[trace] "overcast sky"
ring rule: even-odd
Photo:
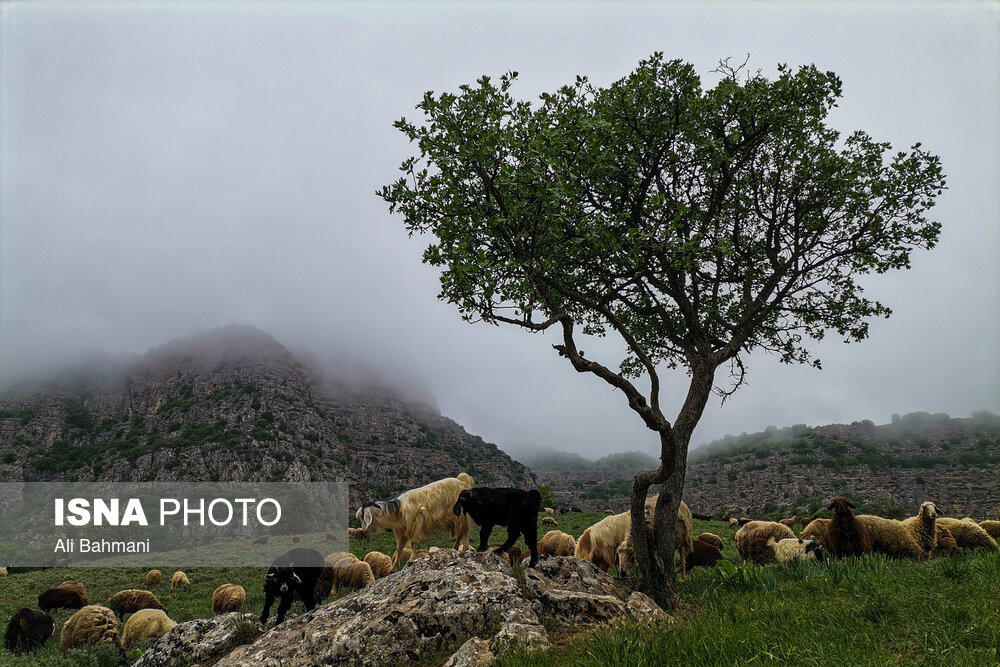
[[[723,406],[713,398],[693,442],[775,426],[889,419],[892,414],[923,410],[963,416],[978,408],[1000,411],[1000,175],[998,6],[993,2],[822,3],[301,3],[0,3],[2,90],[0,150],[0,372],[8,378],[91,351],[136,353],[196,330],[234,323],[254,324],[290,347],[349,357],[430,389],[443,413],[501,447],[549,446],[593,456],[629,449],[657,452],[657,439],[600,379],[579,375],[550,349],[555,337],[462,322],[455,307],[437,301],[437,272],[419,261],[429,239],[411,238],[374,191],[397,177],[399,164],[412,150],[391,123],[402,116],[420,120],[414,107],[426,90],[454,90],[484,74],[520,71],[514,93],[529,99],[586,75],[600,86],[622,77],[655,50],[693,63],[708,83],[718,60],[731,56],[771,74],[778,63],[814,64],[843,78],[844,96],[829,122],[845,132],[860,128],[902,150],[917,141],[941,156],[949,187],[932,213],[944,225],[937,249],[914,254],[912,270],[866,281],[867,294],[894,308],[892,319],[873,323],[869,341],[844,346],[835,335],[813,347],[825,370],[784,366],[768,356],[751,356],[749,384]],[[687,384],[681,373],[667,383],[664,404],[675,414]],[[595,343],[584,346],[590,358],[618,349]]]

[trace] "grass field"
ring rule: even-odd
[[[611,627],[580,633],[565,627],[550,627],[555,648],[531,655],[515,650],[499,658],[498,665],[726,665],[766,663],[784,665],[1000,665],[1000,554],[972,554],[924,562],[890,561],[880,557],[788,567],[741,565],[732,542],[733,528],[721,522],[695,521],[695,534],[708,530],[726,538],[725,557],[738,566],[695,571],[676,587],[688,605],[671,623],[643,625],[628,620]],[[21,606],[35,607],[38,593],[68,578],[85,583],[91,603],[105,603],[116,591],[144,587],[145,568],[58,568],[20,573],[0,579],[0,618],[6,619]],[[164,582],[154,589],[176,622],[211,616],[210,593],[221,583],[238,582],[248,591],[245,610],[258,614],[263,604],[263,568],[186,568],[192,583],[186,591],[169,590],[170,571],[164,570]],[[18,658],[0,649],[0,666],[100,666],[114,664],[115,655],[96,650],[58,651],[58,632],[71,610],[54,610],[57,633],[36,655]],[[557,514],[558,529],[577,536],[603,514]],[[352,540],[350,550],[361,558],[369,549],[391,553],[395,543],[391,534],[381,534],[361,543]],[[435,536],[424,546],[451,546],[446,536]],[[491,543],[504,541],[506,529],[495,529]],[[128,651],[136,656],[148,645],[148,641]],[[478,545],[478,533],[474,528],[472,546]]]

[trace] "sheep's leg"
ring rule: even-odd
[[[525,542],[531,552],[529,564],[529,567],[535,567],[538,559],[537,536],[537,525],[534,524],[527,526],[524,532]]]
[[[477,551],[482,552],[487,550],[489,537],[495,524],[487,523],[481,527],[480,536],[480,544]]]
[[[270,612],[271,607],[274,601],[275,597],[269,590],[266,594],[265,603],[260,619],[261,623],[264,625],[266,625]]]
[[[283,622],[286,614],[291,607],[293,595],[289,594],[281,596],[281,600],[277,612],[276,625]]]
[[[392,571],[397,571],[400,567],[404,547],[406,540],[402,534],[395,534],[396,542],[396,550],[393,556]]]
[[[302,601],[306,611],[310,611],[315,608],[317,603],[316,598],[315,592],[308,595],[300,594],[300,598]]]

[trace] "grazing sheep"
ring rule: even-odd
[[[960,549],[983,549],[993,552],[1000,551],[996,542],[984,529],[974,522],[970,521],[962,521],[952,518],[941,517],[937,519],[939,525],[948,528]]]
[[[112,596],[107,606],[119,617],[127,613],[133,613],[142,609],[157,609],[166,611],[166,609],[154,594],[148,591],[136,589],[131,589],[119,592]]]
[[[779,520],[778,523],[780,523],[791,528],[795,526],[797,522],[797,517],[791,517],[789,518],[784,518]]]
[[[900,521],[872,515],[859,515],[855,517],[859,524],[864,527],[870,539],[871,552],[884,554],[893,558],[903,558],[920,559],[925,556],[913,532]]]
[[[269,537],[267,536],[263,536],[258,538],[252,543],[255,545],[259,544],[263,545],[267,545]]]
[[[709,532],[704,532],[699,535],[695,539],[712,545],[721,550],[724,548],[724,539],[717,535]]]
[[[467,516],[455,516],[453,509],[460,493],[474,486],[474,479],[465,473],[461,473],[456,477],[436,481],[419,488],[407,491],[391,501],[379,501],[366,503],[355,513],[365,533],[387,530],[393,531],[396,541],[396,549],[393,556],[393,570],[398,569],[403,559],[402,553],[405,548],[413,549],[430,534],[447,531],[454,540],[454,548],[461,550],[471,550],[469,535],[471,528],[471,518]]]
[[[814,515],[812,516],[804,516],[799,518],[799,521],[803,528],[807,526],[812,522],[818,518],[818,517]]]
[[[0,577],[7,577],[8,575],[8,568],[6,567],[0,567]]]
[[[695,567],[714,567],[717,562],[722,559],[721,547],[710,541],[702,540],[701,537],[692,541],[692,550],[687,556],[684,563],[685,571],[689,571]]]
[[[177,571],[173,573],[171,580],[171,588],[174,589],[182,588],[190,585],[190,581],[187,576],[183,571]]]
[[[332,568],[333,578],[334,584],[337,589],[348,588],[361,588],[375,581],[375,576],[372,568],[368,562],[362,561],[356,561],[337,567]]]
[[[558,526],[558,522],[554,518],[550,517],[544,517],[542,521],[543,525],[547,525]]]
[[[734,518],[730,518],[729,517],[728,522],[731,527],[738,527],[739,523],[738,519]]]
[[[36,651],[54,632],[54,619],[47,613],[26,608],[22,608],[11,617],[6,628],[5,639],[5,648],[15,654]]]
[[[923,502],[917,516],[911,517],[901,521],[911,532],[924,554],[929,557],[935,550],[937,546],[937,508],[933,502]]]
[[[634,566],[634,555],[631,542],[622,546],[630,535],[631,525],[631,510],[605,518],[584,531],[577,543],[575,557],[593,562],[605,572],[617,562],[619,571],[628,571]],[[675,530],[675,551],[680,551],[682,568],[692,550],[691,528],[692,524],[691,513],[685,502],[681,501],[678,508]],[[651,529],[658,495],[653,495],[646,498],[645,509],[647,527]],[[623,555],[626,563],[623,569],[621,563]]]
[[[350,527],[348,530],[348,534],[350,538],[365,540],[368,538],[367,533],[363,529]]]
[[[157,609],[144,609],[138,611],[130,616],[122,631],[122,647],[127,647],[135,641],[142,638],[160,637],[178,624],[170,619],[164,611]]]
[[[546,533],[539,539],[537,544],[539,556],[570,556],[574,555],[576,544],[576,540],[570,535],[557,529]]]
[[[609,509],[604,510],[604,513],[609,516],[617,514],[613,510],[609,508]]]
[[[933,555],[938,557],[943,556],[948,556],[957,555],[960,551],[958,544],[954,537],[949,529],[943,526],[937,526],[936,545]]]
[[[162,572],[156,569],[154,569],[147,573],[145,580],[146,586],[151,588],[158,586],[162,579]]]
[[[742,560],[762,564],[773,562],[774,558],[774,551],[766,545],[769,539],[779,540],[787,538],[793,538],[794,534],[790,528],[777,522],[763,521],[751,521],[740,528],[734,535],[735,544]]]
[[[985,520],[978,523],[978,525],[982,528],[995,540],[1000,540],[1000,521],[994,520]]]
[[[738,519],[738,525],[741,527],[755,520],[752,520],[754,519],[744,516],[740,516]]]
[[[822,561],[824,557],[823,547],[813,540],[804,540],[800,538],[787,538],[776,541],[771,537],[765,545],[773,551],[775,561],[782,565],[786,565],[794,560],[815,561]]]
[[[556,511],[552,508],[546,507],[542,509],[545,514],[554,514],[555,512]]]
[[[529,568],[537,564],[537,517],[542,497],[536,488],[528,491],[507,487],[501,488],[477,487],[461,491],[452,509],[456,516],[468,516],[480,526],[480,543],[477,551],[486,551],[490,534],[495,525],[505,526],[509,535],[499,550],[504,553],[512,546],[519,536],[523,534],[525,542],[531,553]]]
[[[38,606],[44,613],[57,608],[80,609],[88,604],[86,594],[81,595],[77,590],[69,590],[61,588],[52,588],[48,589],[38,596]]]
[[[811,539],[818,542],[826,548],[826,533],[831,520],[822,518],[816,518],[811,520],[805,526],[800,534],[800,538],[805,539]]]
[[[382,552],[372,551],[366,554],[362,560],[369,565],[374,575],[379,578],[384,577],[391,573],[392,569],[392,558]]]
[[[217,615],[225,613],[239,611],[246,599],[246,593],[242,586],[238,584],[229,583],[218,586],[214,591],[212,595],[212,608],[213,614]]]
[[[568,514],[571,510],[568,508],[567,508],[564,507],[559,509],[559,514]]]
[[[118,618],[112,609],[97,605],[88,605],[75,612],[64,624],[61,631],[60,646],[62,651],[107,643],[122,651],[122,645],[120,640]]]
[[[84,584],[75,580],[66,580],[58,585],[57,588],[65,590],[76,591],[81,597],[85,605],[89,603],[87,599],[87,593]]]
[[[275,625],[282,623],[295,598],[299,599],[305,607],[306,611],[311,611],[317,603],[327,596],[331,589],[324,586],[325,590],[316,591],[319,580],[330,581],[332,574],[323,570],[330,567],[319,552],[312,549],[296,548],[276,558],[266,573],[264,586],[265,602],[260,619],[262,624],[266,626],[272,603],[280,598]]]
[[[826,538],[821,545],[835,558],[858,557],[871,552],[873,547],[873,539],[865,525],[857,519],[854,513],[855,506],[846,496],[835,496],[828,507],[832,512],[831,521],[826,530]]]
[[[296,544],[300,543],[301,539],[301,535],[294,535],[292,539],[292,544]]]

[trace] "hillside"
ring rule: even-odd
[[[0,403],[0,481],[108,480],[125,481],[303,481],[342,480],[351,482],[351,506],[366,497],[384,497],[465,470],[481,484],[522,486],[536,483],[531,471],[423,402],[403,397],[389,386],[350,385],[316,365],[304,363],[267,334],[248,326],[232,326],[176,340],[148,352],[119,374],[80,375],[42,387],[9,391]]]
[[[813,513],[834,495],[846,493],[884,516],[914,514],[922,501],[934,500],[946,515],[995,518],[1000,507],[1000,417],[981,411],[968,418],[953,418],[943,414],[914,413],[895,418],[891,424],[877,426],[869,421],[814,427],[802,425],[722,439],[693,450],[689,460],[684,497],[694,512],[705,515],[742,514],[757,517]],[[627,508],[632,476],[640,470],[552,470],[537,466],[540,483],[551,486],[560,505],[593,510],[602,506],[620,510]]]

